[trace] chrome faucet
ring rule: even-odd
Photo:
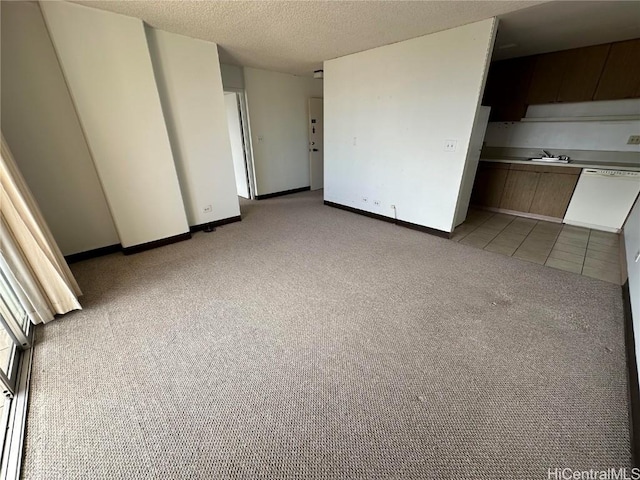
[[[564,155],[553,155],[545,149],[541,150],[543,154],[539,161],[554,161],[560,163],[568,163],[570,158],[568,156]]]

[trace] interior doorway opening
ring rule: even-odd
[[[309,98],[308,108],[309,116],[308,130],[309,140],[309,156],[310,178],[310,190],[316,190],[323,189],[324,185],[324,125],[323,98]]]
[[[247,117],[246,101],[244,91],[225,91],[224,94],[227,121],[229,132],[236,184],[237,193],[239,197],[247,199],[255,199],[256,194],[254,170],[251,152],[250,139]]]

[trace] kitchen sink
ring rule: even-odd
[[[565,157],[541,157],[537,158],[530,158],[529,160],[538,162],[557,163],[565,163],[563,164],[569,163],[569,158]]]

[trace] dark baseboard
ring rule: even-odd
[[[207,228],[213,228],[224,225],[232,223],[241,221],[241,216],[236,216],[227,218],[206,223],[190,226],[190,232],[193,233],[204,230]]]
[[[227,224],[241,221],[241,216],[235,216],[203,224],[196,225],[190,227],[190,232],[130,247],[123,248],[121,244],[116,244],[74,254],[67,255],[64,257],[67,263],[70,264],[119,252],[123,252],[126,255],[137,253],[147,250],[189,239],[191,238],[191,233],[203,230],[209,226],[213,228]]]
[[[261,200],[280,196],[292,194],[307,191],[311,190],[310,189],[310,185],[306,187],[298,188],[284,191],[271,193],[262,195],[256,195],[255,199],[257,200]]]
[[[68,264],[74,263],[115,253],[120,252],[122,249],[121,243],[108,246],[102,247],[83,252],[67,255],[64,258]]]
[[[325,205],[340,209],[372,218],[401,226],[407,228],[420,231],[444,238],[450,238],[451,233],[401,220],[397,220],[393,218],[355,208],[325,200],[324,203]]]
[[[122,248],[123,255],[128,255],[138,253],[144,251],[171,244],[190,239],[191,237],[191,232],[186,232],[181,234],[157,240],[129,247]]]
[[[630,433],[632,456],[633,466],[637,468],[640,464],[640,391],[638,379],[635,344],[631,306],[629,284],[628,279],[622,287],[622,291],[625,323],[625,335],[626,351],[628,374],[629,397]]]

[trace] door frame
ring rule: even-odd
[[[307,141],[309,153],[308,159],[309,165],[309,181],[310,187],[313,191],[313,172],[313,147],[311,144],[311,131],[312,127],[311,120],[311,100],[322,100],[322,106],[323,113],[322,117],[323,119],[322,126],[322,139],[323,137],[322,152],[323,163],[322,174],[323,176],[322,187],[316,190],[324,189],[324,97],[310,96],[307,100],[307,131],[308,141]]]
[[[238,105],[241,131],[243,142],[243,146],[246,174],[247,174],[249,194],[250,199],[254,200],[257,193],[255,175],[255,165],[252,150],[250,126],[247,103],[246,93],[245,89],[231,88],[223,88],[224,93],[235,93]]]

